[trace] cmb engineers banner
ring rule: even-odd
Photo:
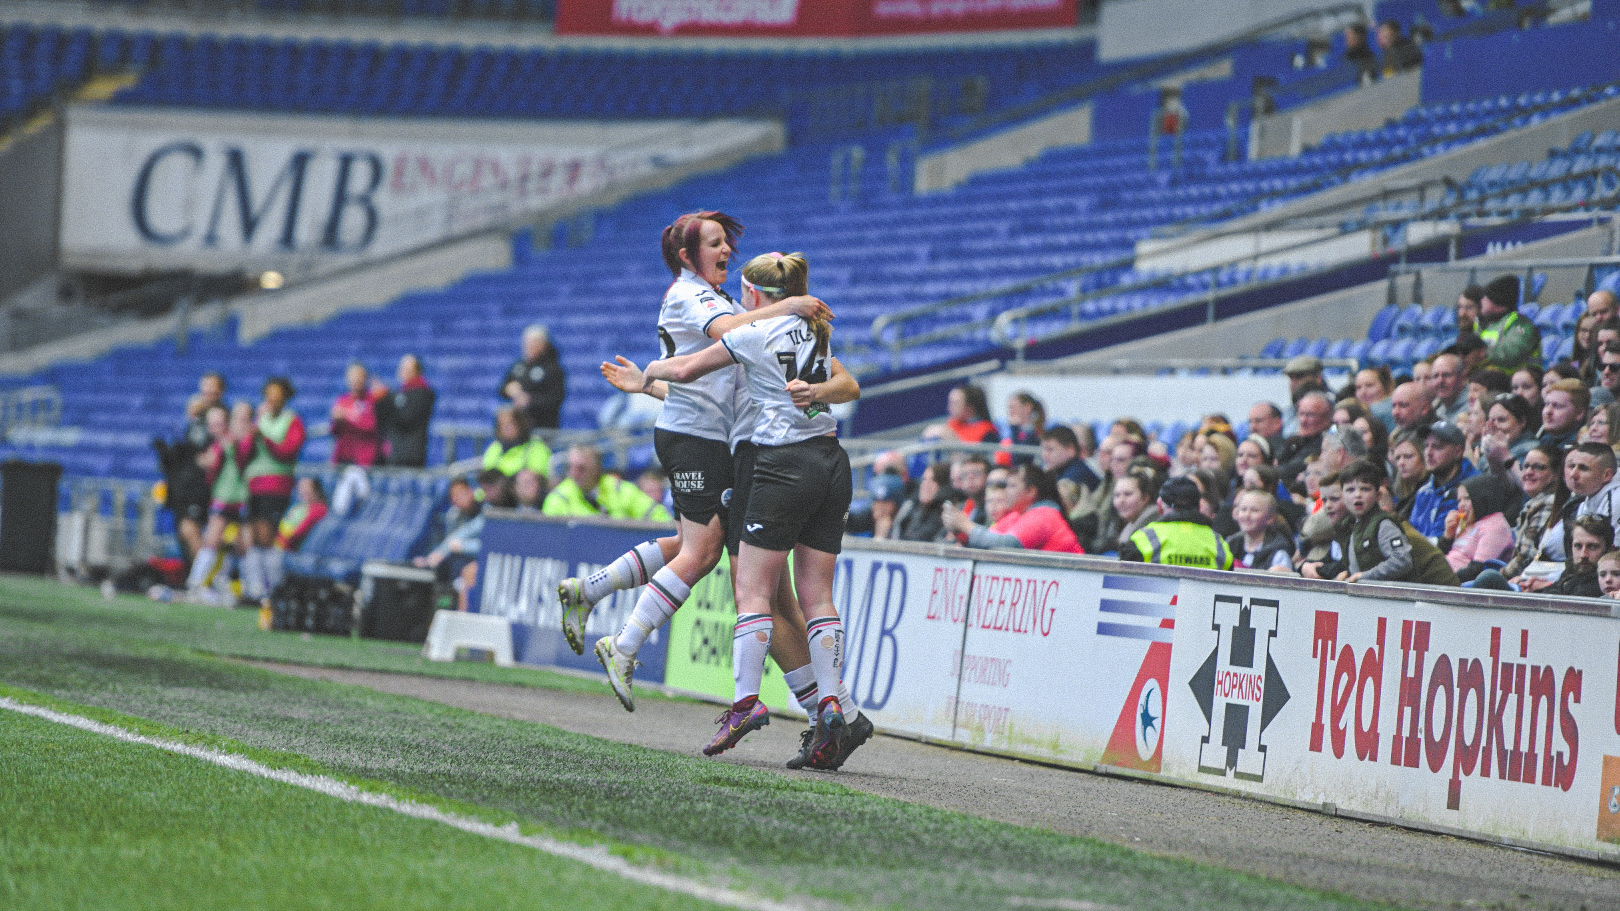
[[[320,116],[71,108],[67,116],[62,202],[61,257],[68,267],[123,271],[184,268],[215,272],[276,270],[291,275],[314,274],[382,258],[499,225],[589,193],[643,179],[663,169],[688,167],[742,150],[772,148],[780,143],[780,126],[749,121],[501,124],[451,120],[409,121]]]
[[[1076,26],[1078,14],[1078,0],[559,0],[555,26],[559,34],[596,35],[695,35],[714,36],[845,37],[943,32],[1010,30]]]
[[[1585,856],[1620,860],[1620,620],[1602,614],[1601,602],[1570,603],[1593,614],[1536,609],[1545,603],[1514,596],[1524,609],[1436,603],[1434,590],[1344,584],[1124,564],[1100,560],[847,540],[834,588],[846,630],[846,680],[856,702],[884,730],[1088,768],[1102,765],[1175,781],[1439,830],[1458,831]],[[705,579],[670,628],[664,673],[638,677],[727,700],[731,697],[730,628],[735,609],[725,577]],[[551,590],[537,584],[527,641],[553,643],[522,656],[541,664],[561,640]],[[527,531],[501,538],[519,562],[556,543],[539,528],[546,520],[521,520]],[[614,557],[605,541],[586,558],[550,557],[583,570]],[[764,694],[772,708],[793,709],[777,676]],[[507,595],[497,612],[523,613],[522,595]],[[620,617],[630,601],[621,593],[606,612]],[[595,669],[564,650],[560,664]],[[640,539],[621,533],[622,550]]]

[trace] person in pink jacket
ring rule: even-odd
[[[381,457],[383,436],[378,424],[377,401],[387,393],[386,389],[371,379],[366,367],[354,362],[347,368],[346,377],[347,393],[335,401],[331,413],[331,432],[335,440],[333,459],[334,464],[353,464],[367,468],[377,463]]]
[[[1061,509],[1055,483],[1047,473],[1031,462],[1009,468],[1005,489],[1010,508],[989,528],[973,523],[964,512],[953,504],[946,504],[943,514],[944,525],[963,544],[972,547],[1020,549],[1075,553],[1084,553]]]
[[[1503,514],[1512,492],[1507,481],[1495,475],[1479,474],[1463,482],[1458,491],[1458,507],[1448,516],[1447,530],[1450,541],[1449,549],[1445,548],[1446,540],[1441,542],[1449,564],[1461,580],[1468,581],[1485,569],[1488,561],[1507,559],[1514,547],[1514,531]]]

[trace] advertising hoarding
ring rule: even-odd
[[[555,20],[558,34],[595,35],[689,35],[755,37],[831,37],[1071,27],[1077,24],[1078,0],[792,0],[560,0]]]

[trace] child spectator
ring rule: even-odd
[[[1502,560],[1510,556],[1514,541],[1514,533],[1504,514],[1510,494],[1507,482],[1497,476],[1485,474],[1472,477],[1463,482],[1458,492],[1457,508],[1448,516],[1445,536],[1441,542],[1441,548],[1446,554],[1448,563],[1462,581],[1472,580],[1492,561]]]
[[[1300,554],[1301,574],[1308,578],[1333,579],[1346,570],[1345,543],[1349,539],[1350,518],[1343,502],[1341,475],[1335,472],[1323,477],[1320,488],[1322,509],[1305,518],[1301,527]]]
[[[1599,587],[1603,598],[1620,599],[1620,550],[1610,550],[1600,557],[1597,566],[1597,572]]]
[[[1347,555],[1348,563],[1346,581],[1400,581],[1454,586],[1460,583],[1438,549],[1407,523],[1378,507],[1379,492],[1387,479],[1382,469],[1365,460],[1356,460],[1340,473],[1344,503],[1354,522]]]
[[[1271,527],[1276,514],[1276,502],[1273,496],[1263,491],[1245,489],[1238,492],[1233,508],[1233,515],[1240,531],[1229,538],[1227,543],[1234,557],[1234,569],[1257,571],[1292,572],[1292,542]]]

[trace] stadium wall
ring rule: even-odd
[[[1190,4],[1182,0],[1109,0],[1101,4],[1098,22],[1098,60],[1106,62],[1146,57],[1188,50],[1233,37],[1270,22],[1294,14],[1343,5],[1343,0],[1208,0]],[[1366,5],[1370,13],[1372,5],[1369,1]]]
[[[985,171],[1019,167],[1052,148],[1088,144],[1092,137],[1093,106],[1088,103],[1027,122],[983,138],[921,157],[916,164],[914,185],[916,193],[927,193],[950,189]]]
[[[49,123],[31,132],[25,129],[8,143],[0,144],[0,235],[5,238],[4,255],[0,255],[0,302],[56,269],[59,201],[61,190],[60,160],[62,155],[63,131],[60,120],[53,118]]]
[[[834,589],[846,630],[846,679],[856,702],[885,731],[979,750],[1265,799],[1298,807],[1613,862],[1620,861],[1620,622],[1607,603],[1376,584],[1359,585],[1063,556],[847,539]],[[591,571],[662,527],[626,529],[492,512],[486,524],[480,611],[512,619],[520,661],[593,670],[564,646],[554,585],[564,576]],[[729,585],[719,572],[663,639],[645,649],[642,681],[678,687],[723,702],[731,698]],[[614,633],[634,601],[622,592],[592,616],[591,635]],[[777,710],[795,711],[784,689],[773,687],[763,698]]]
[[[1422,101],[1426,103],[1466,101],[1480,96],[1482,87],[1494,87],[1506,94],[1605,83],[1620,73],[1620,4],[1604,9],[1594,6],[1592,21],[1574,23],[1437,42],[1425,48]]]

